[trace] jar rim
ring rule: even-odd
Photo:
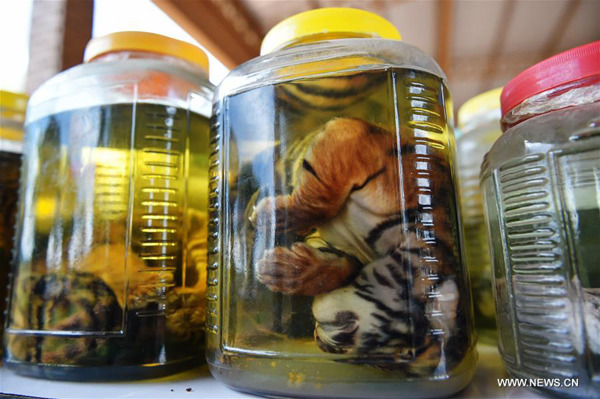
[[[401,35],[391,22],[375,13],[353,8],[333,8],[321,8],[298,13],[278,23],[266,34],[261,46],[261,55],[272,53],[304,38],[328,34],[345,34],[349,37],[355,37],[359,36],[397,40],[401,40]]]
[[[600,74],[600,41],[596,41],[566,51],[546,59],[530,67],[513,78],[505,87],[501,95],[501,107],[503,116],[527,99],[535,95],[559,86],[592,76]]]
[[[205,52],[200,48],[192,44],[165,36],[147,32],[124,31],[122,32],[116,32],[103,36],[94,38],[89,41],[86,47],[83,60],[87,63],[101,56],[109,53],[127,51],[135,51],[166,55],[181,59],[191,63],[201,68],[208,74],[209,70],[208,58]]]

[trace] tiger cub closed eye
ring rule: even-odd
[[[249,218],[258,233],[274,226],[278,232],[299,234],[305,238],[289,247],[280,246],[265,251],[258,264],[258,279],[271,290],[285,294],[314,296],[315,340],[322,350],[335,353],[369,354],[385,361],[404,362],[419,360],[420,367],[434,367],[439,363],[442,346],[455,332],[459,293],[453,274],[458,254],[451,230],[450,211],[447,206],[433,204],[425,212],[420,206],[423,200],[418,194],[417,176],[425,179],[437,198],[444,198],[452,193],[448,162],[441,155],[417,153],[413,145],[401,136],[399,145],[395,134],[359,119],[335,118],[323,126],[306,148],[296,172],[294,188],[292,194],[263,198],[258,203]],[[432,339],[432,331],[444,339]]]

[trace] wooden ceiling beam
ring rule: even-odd
[[[513,16],[516,4],[516,0],[506,0],[503,5],[502,11],[496,28],[494,37],[495,39],[492,44],[490,54],[487,62],[487,66],[484,70],[481,78],[480,91],[484,91],[489,89],[489,84],[493,79],[497,70],[497,65],[500,60],[502,52],[504,48],[511,21]]]
[[[66,4],[64,26],[62,57],[62,68],[63,70],[82,63],[83,59],[83,55],[88,42],[92,36],[93,14],[94,4],[92,0],[67,0]]]
[[[541,55],[543,60],[555,54],[558,48],[558,44],[560,43],[560,39],[565,35],[577,11],[582,4],[582,0],[573,0],[566,2],[563,10],[552,30],[545,45],[544,46]]]
[[[29,45],[29,61],[26,82],[27,92],[31,93],[45,81],[61,71],[82,63],[85,48],[92,35],[92,25],[94,4],[92,0],[57,0],[51,1],[35,0],[32,5],[31,27]]]
[[[261,41],[264,35],[259,25],[239,0],[222,1],[218,0],[190,1],[184,0],[152,0],[155,4],[217,58],[229,68],[233,68],[250,59],[259,55]]]
[[[436,56],[438,63],[447,76],[450,77],[452,64],[452,41],[453,33],[454,11],[454,0],[438,0],[437,13],[437,24],[438,28]]]
[[[510,79],[520,72],[541,60],[539,51],[530,51],[528,52],[518,52],[504,53],[501,58],[498,58],[495,64],[495,72],[493,80],[504,79]],[[482,74],[487,71],[489,64],[489,56],[483,55],[474,55],[457,57],[453,61],[453,81],[468,81],[475,82],[480,81]]]
[[[319,0],[307,0],[308,8],[311,9],[316,9],[321,8],[321,4],[320,4]]]

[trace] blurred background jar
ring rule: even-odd
[[[473,376],[476,355],[468,280],[461,257],[460,222],[458,218],[451,97],[444,74],[432,58],[414,46],[402,42],[394,25],[377,15],[357,9],[328,8],[299,13],[273,27],[262,42],[262,56],[239,66],[228,75],[217,90],[211,140],[209,265],[208,278],[208,363],[216,379],[237,389],[272,396],[396,398],[399,391],[411,391],[411,398],[447,396],[464,388]]]
[[[85,62],[54,77],[33,93],[27,112],[26,135],[12,288],[5,345],[5,364],[20,374],[57,379],[94,380],[146,378],[169,374],[201,363],[204,343],[208,156],[208,121],[213,88],[207,80],[208,60],[198,47],[159,35],[137,32],[120,32],[91,40],[86,49]]]
[[[497,138],[502,134],[500,122],[501,115],[500,104],[501,87],[478,95],[465,102],[458,111],[457,150],[457,160],[461,197],[461,213],[464,232],[466,264],[470,274],[475,320],[479,342],[495,343],[497,338],[494,303],[491,277],[492,269],[489,252],[479,177],[483,158]]]
[[[4,329],[4,318],[6,306],[7,291],[13,247],[15,219],[16,215],[22,152],[23,148],[23,127],[28,97],[24,94],[10,92],[1,90],[0,96],[0,220],[0,331]]]
[[[506,85],[501,97],[503,134],[488,153],[482,169],[482,185],[489,228],[499,333],[499,349],[509,373],[515,377],[542,378],[578,379],[578,387],[562,385],[542,389],[574,397],[597,397],[600,390],[600,65],[600,42],[594,42],[554,56],[522,72]]]

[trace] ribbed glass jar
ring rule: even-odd
[[[14,238],[14,230],[16,218],[20,171],[23,146],[23,128],[27,99],[27,95],[1,90],[0,96],[0,232],[0,337],[4,328],[7,292],[10,270],[10,261],[13,256]]]
[[[202,363],[205,313],[209,118],[213,88],[207,80],[205,56],[197,47],[157,35],[135,32],[121,32],[90,41],[86,55],[91,60],[55,76],[33,94],[27,110],[26,133],[12,290],[5,343],[5,365],[21,374],[54,379],[85,380],[111,380],[159,377]]]
[[[471,280],[475,321],[479,342],[495,343],[497,338],[495,311],[492,284],[492,268],[487,237],[487,228],[485,223],[482,196],[480,188],[480,176],[481,164],[485,155],[498,137],[502,134],[500,120],[501,116],[500,103],[501,87],[481,94],[467,101],[458,111],[457,162],[461,196],[461,215],[465,238],[464,245],[466,263]]]
[[[499,348],[509,373],[515,377],[552,379],[552,383],[540,389],[573,397],[596,398],[600,390],[600,247],[599,243],[600,219],[600,68],[597,61],[600,55],[600,41],[561,54],[531,68],[506,86],[502,97],[504,112],[502,121],[505,131],[487,155],[482,170],[482,181],[494,267],[494,283],[499,333]],[[523,94],[528,89],[543,88],[548,81],[570,78],[566,82],[528,96]],[[524,98],[520,101],[513,100],[520,95]]]
[[[212,375],[235,389],[276,397],[397,398],[402,391],[412,398],[448,396],[466,386],[474,374],[475,354],[469,286],[462,260],[454,168],[454,144],[451,100],[443,73],[432,59],[414,47],[399,41],[397,32],[389,39],[375,38],[362,24],[375,21],[374,30],[392,25],[379,17],[359,10],[327,9],[302,14],[282,23],[298,27],[284,32],[305,32],[306,36],[287,41],[284,47],[235,68],[217,89],[211,142],[213,146],[210,177],[211,213],[209,241],[208,306],[208,359]]]

